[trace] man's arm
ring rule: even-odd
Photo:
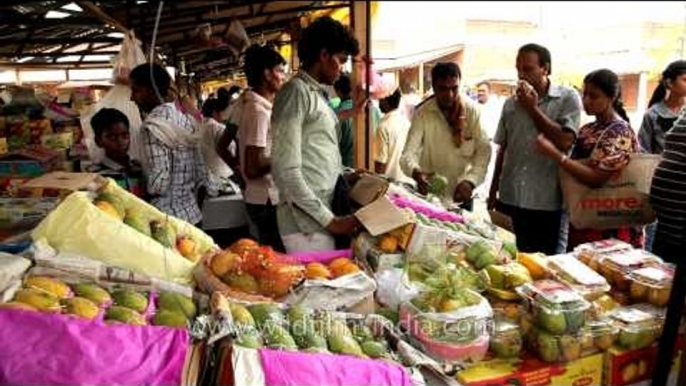
[[[326,227],[334,218],[333,213],[314,193],[305,180],[302,171],[302,129],[310,102],[305,91],[298,87],[297,83],[291,82],[283,87],[277,95],[274,103],[271,121],[274,134],[274,143],[272,172],[281,198],[285,201],[293,204],[316,220],[322,227]]]
[[[654,127],[653,120],[650,118],[649,113],[645,113],[642,124],[638,133],[638,139],[642,152],[653,153],[654,151],[653,141],[655,128]]]
[[[474,110],[472,113],[471,125],[470,129],[474,136],[475,144],[475,153],[474,153],[469,171],[465,177],[465,180],[471,183],[474,188],[482,184],[485,178],[488,168],[492,153],[489,139],[487,134],[483,129],[481,124],[480,115],[478,110]]]
[[[424,131],[423,114],[420,112],[413,117],[409,133],[407,139],[400,161],[401,168],[406,175],[411,176],[416,180],[420,186],[420,190],[422,190],[421,184],[426,184],[423,177],[419,162],[423,148]]]
[[[518,100],[528,113],[534,122],[539,133],[543,134],[549,139],[563,152],[568,152],[574,144],[580,121],[580,109],[581,105],[577,94],[562,96],[563,100],[559,120],[554,120],[547,116],[544,112],[538,105],[538,96],[532,88],[529,92],[523,92],[518,94]]]
[[[146,168],[145,172],[147,181],[147,189],[149,194],[153,196],[158,196],[167,192],[171,184],[170,165],[171,151],[165,145],[152,135],[147,127],[143,126],[141,131],[141,135],[143,140],[143,153],[146,160]]]
[[[271,155],[266,153],[270,124],[270,116],[269,112],[257,108],[253,105],[248,105],[243,113],[242,125],[244,126],[241,132],[241,137],[245,144],[245,151],[243,163],[243,169],[248,179],[257,179],[271,172]]]
[[[507,118],[505,113],[507,104],[507,101],[503,106],[496,133],[493,140],[497,144],[499,145],[494,167],[494,171],[487,201],[487,208],[490,210],[494,209],[498,194],[500,181],[505,153],[507,149],[508,131],[506,122]]]
[[[217,153],[220,157],[231,169],[235,175],[240,175],[239,158],[230,151],[230,147],[232,142],[236,141],[237,127],[234,123],[227,123],[226,128],[222,133],[220,138],[216,146]]]
[[[388,127],[384,124],[380,124],[376,133],[374,144],[375,146],[375,153],[374,157],[375,163],[375,172],[379,174],[385,174],[386,172],[387,164],[389,156],[389,138]]]

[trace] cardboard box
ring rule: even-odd
[[[608,350],[605,355],[605,378],[603,384],[609,386],[636,386],[643,385],[648,386],[651,382],[653,370],[657,356],[657,345],[637,350],[624,350],[614,347]],[[676,385],[677,378],[681,363],[681,356],[683,352],[683,339],[679,339],[678,350],[675,355],[668,383],[670,385]]]
[[[543,362],[534,357],[528,357],[522,360],[494,360],[480,363],[458,373],[457,380],[465,386],[491,386],[495,385],[512,386],[518,385],[537,386],[582,386],[601,385],[603,372],[603,354],[599,353],[564,364],[551,364]]]
[[[89,191],[93,192],[98,191],[107,184],[107,180],[98,174],[94,173],[79,173],[63,172],[54,172],[29,180],[19,187],[19,196],[42,197],[63,197],[75,191]]]

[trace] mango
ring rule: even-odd
[[[194,318],[197,313],[196,307],[191,298],[178,293],[170,292],[161,292],[157,301],[157,308],[176,312],[181,314],[188,318]]]
[[[104,289],[94,284],[81,283],[73,285],[73,289],[75,294],[80,297],[85,298],[90,300],[100,307],[106,305],[112,301],[110,294]]]
[[[141,214],[134,210],[128,210],[124,218],[123,222],[139,232],[151,238],[151,229],[149,223],[145,217]]]
[[[150,221],[150,229],[152,237],[155,240],[165,247],[174,249],[176,240],[176,234],[170,222],[157,220]]]
[[[104,201],[99,201],[94,203],[95,206],[102,211],[113,218],[117,220],[122,220],[121,214],[120,213],[111,203]]]
[[[560,312],[558,313],[550,313],[540,310],[537,314],[538,324],[545,329],[550,332],[554,334],[564,334],[567,330],[567,323],[564,314]]]
[[[116,305],[109,308],[106,314],[105,320],[112,321],[124,323],[134,325],[138,325],[142,326],[147,325],[145,318],[139,313],[132,309],[125,307]]]
[[[335,353],[352,355],[360,357],[364,355],[362,349],[356,340],[352,337],[348,335],[340,334],[331,334],[328,339],[328,344],[331,351]]]
[[[24,288],[32,288],[42,290],[48,292],[53,295],[59,299],[63,299],[68,297],[71,293],[70,288],[66,284],[59,280],[47,277],[41,276],[31,276],[26,279],[24,283]]]
[[[227,250],[228,251],[222,251],[218,254],[212,257],[210,264],[210,268],[213,273],[218,277],[223,277],[230,272],[235,271],[240,264],[241,260],[240,256],[234,253]]]
[[[263,342],[259,335],[255,333],[243,333],[237,337],[235,343],[240,346],[248,348],[257,349],[263,347]]]
[[[32,288],[18,290],[13,301],[26,304],[40,311],[60,313],[61,308],[59,303],[59,299],[50,293],[40,290]]]
[[[110,204],[115,208],[119,218],[122,219],[126,216],[126,207],[123,200],[119,197],[111,193],[105,192],[98,195],[93,201],[96,205],[100,202],[106,202]]]
[[[93,320],[99,315],[100,309],[95,303],[88,299],[81,297],[74,297],[67,299],[63,300],[62,303],[65,307],[65,312],[68,314],[74,315],[79,317],[85,319]]]
[[[191,237],[187,236],[179,236],[176,241],[176,248],[179,253],[184,257],[194,262],[199,260],[200,256],[197,249],[197,243]]]
[[[248,309],[252,316],[258,328],[261,328],[266,325],[268,321],[276,322],[278,324],[285,324],[285,317],[277,305],[273,303],[259,303],[248,306]]]
[[[153,319],[152,324],[157,326],[180,327],[186,327],[188,322],[188,318],[183,313],[166,309],[162,309],[157,311]]]
[[[27,304],[14,301],[10,302],[4,303],[0,303],[0,309],[15,309],[29,311],[39,311],[34,307],[32,306]]]
[[[559,346],[561,353],[562,358],[566,361],[573,361],[579,358],[581,354],[581,346],[580,341],[573,336],[569,335],[565,335],[559,338]]]
[[[263,330],[264,339],[268,347],[271,348],[289,350],[297,350],[297,346],[293,338],[285,328],[275,323],[268,323]]]
[[[428,181],[428,192],[435,195],[439,196],[444,194],[448,186],[448,179],[443,176],[438,174],[434,174]]]
[[[255,326],[256,324],[254,319],[252,315],[245,306],[235,303],[230,303],[229,307],[233,320],[238,324],[249,326]]]
[[[254,294],[259,292],[259,284],[255,278],[251,275],[246,273],[230,272],[221,279],[228,285],[233,288],[247,293]]]
[[[148,305],[148,298],[145,296],[137,292],[130,290],[122,289],[112,292],[111,296],[114,300],[114,304],[120,306],[127,307],[141,313],[147,309]]]
[[[561,354],[557,339],[553,336],[543,331],[539,331],[537,338],[538,353],[541,359],[546,362],[557,362],[559,359]]]
[[[384,344],[382,343],[371,340],[361,343],[361,349],[363,353],[371,358],[378,358],[387,357],[388,353]]]
[[[657,307],[661,308],[666,306],[669,301],[671,291],[671,287],[665,287],[663,288],[650,288],[647,293],[647,298],[649,303]]]

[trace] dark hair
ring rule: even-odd
[[[128,129],[130,124],[126,115],[117,109],[109,108],[102,108],[91,118],[90,123],[96,139],[100,138],[104,133],[106,131],[116,123],[123,123]]]
[[[245,55],[244,65],[243,69],[246,76],[248,85],[254,88],[261,86],[263,81],[264,71],[266,70],[270,70],[279,65],[285,65],[286,63],[285,59],[276,51],[270,47],[257,44],[253,44],[246,50]]]
[[[229,87],[228,91],[225,87],[220,87],[217,91],[217,102],[216,100],[217,105],[216,110],[221,111],[225,110],[229,105],[231,101],[233,95],[241,92],[241,88],[236,85]]]
[[[381,102],[385,102],[388,106],[389,107],[389,111],[392,111],[398,108],[400,104],[401,98],[402,96],[400,88],[397,88],[392,94],[382,99]]]
[[[340,75],[338,79],[334,82],[333,86],[335,90],[341,94],[346,95],[350,95],[352,91],[352,85],[351,80],[349,75],[344,73]]]
[[[548,65],[548,75],[552,75],[552,63],[551,54],[549,50],[545,47],[534,43],[529,43],[519,48],[518,55],[525,53],[536,53],[539,59],[539,66],[544,67],[542,66]]]
[[[317,62],[321,51],[326,50],[329,54],[344,53],[348,55],[354,56],[359,53],[359,43],[352,31],[347,27],[330,17],[326,16],[317,19],[303,30],[298,45],[298,56],[303,66],[310,66]]]
[[[156,89],[163,98],[167,97],[171,86],[172,81],[171,77],[164,67],[155,63],[151,64],[147,62],[136,67],[131,71],[129,76],[132,81],[141,86],[152,90]]]
[[[431,79],[432,83],[439,79],[444,79],[456,77],[461,80],[461,71],[457,63],[451,62],[440,62],[435,64],[431,71]]]
[[[623,106],[621,88],[621,86],[618,75],[609,69],[600,69],[587,74],[584,80],[584,84],[590,83],[600,89],[604,94],[613,99],[612,107],[623,120],[630,124],[630,121],[626,112]]]
[[[492,89],[491,88],[490,85],[490,83],[486,81],[481,81],[483,82],[479,82],[476,86],[477,88],[481,86],[481,85],[485,85],[488,90]]]
[[[202,115],[209,118],[213,116],[214,112],[221,111],[223,110],[220,106],[219,100],[215,98],[209,98],[203,103],[202,108]]]
[[[686,61],[682,60],[678,60],[669,64],[662,74],[659,83],[657,87],[654,91],[649,102],[648,107],[649,108],[655,104],[665,99],[667,95],[667,91],[666,84],[668,80],[674,81],[680,76],[686,73]]]

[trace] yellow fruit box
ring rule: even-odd
[[[458,373],[457,380],[465,386],[518,385],[537,386],[582,386],[601,385],[603,372],[603,354],[599,353],[563,364],[551,364],[543,362],[534,357],[527,356],[523,359],[503,360],[493,360],[480,363]]]
[[[635,350],[627,350],[614,347],[609,349],[605,354],[605,374],[604,385],[611,386],[637,386],[641,385],[649,386],[657,354],[658,347],[656,343],[655,345],[641,349]],[[684,344],[683,337],[679,337],[677,345],[677,349],[672,365],[672,369],[668,381],[668,385],[676,385],[677,378],[679,373]]]

